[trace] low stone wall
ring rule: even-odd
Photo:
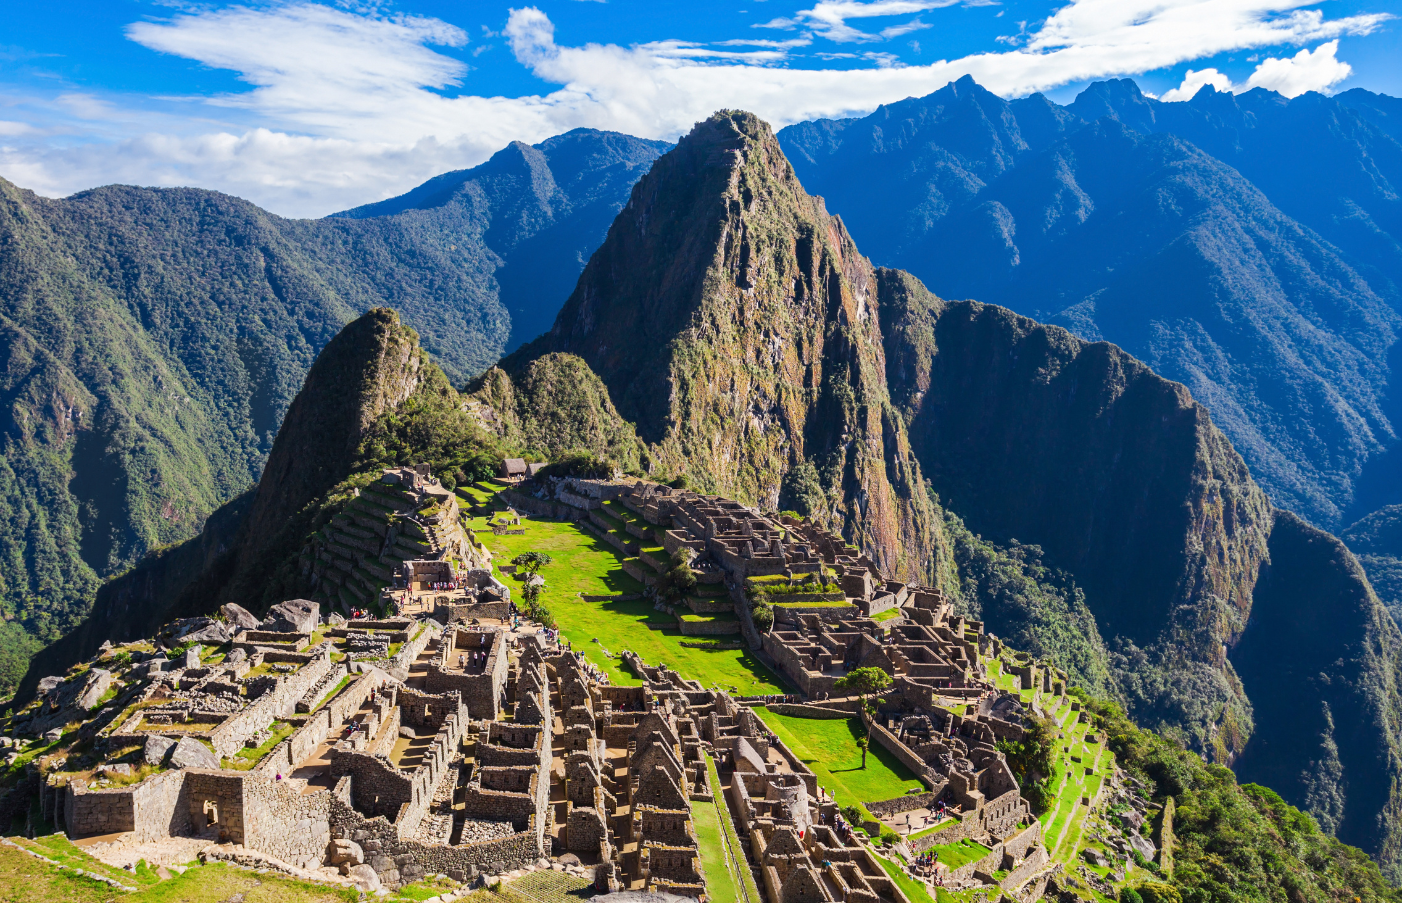
[[[768,710],[783,715],[794,717],[831,720],[844,719],[856,717],[856,712],[847,711],[812,705],[784,703],[767,704]]]
[[[890,799],[866,803],[867,810],[879,818],[885,818],[917,809],[928,808],[934,805],[937,801],[937,795],[929,792],[920,794],[910,794]]]
[[[501,602],[483,602],[443,605],[436,606],[433,619],[446,624],[468,621],[472,619],[492,619],[505,621],[510,618],[511,606],[509,601]]]
[[[231,757],[244,747],[245,741],[277,719],[295,710],[296,703],[331,669],[332,663],[328,654],[319,654],[296,673],[279,681],[275,688],[267,692],[242,711],[234,714],[209,733],[208,739],[217,755],[224,758]]]
[[[741,623],[737,620],[701,621],[689,621],[679,616],[678,621],[681,634],[691,636],[702,636],[733,635],[741,633]]]
[[[908,845],[913,853],[919,854],[928,850],[937,845],[944,845],[958,842],[970,837],[975,833],[974,828],[978,820],[972,817],[956,821],[946,827],[934,832],[908,840]]]
[[[1015,868],[998,884],[1010,892],[1014,891],[1027,881],[1050,861],[1048,853],[1044,847],[1039,846],[1032,851],[1032,855],[1027,858]]]
[[[415,881],[427,874],[443,873],[459,881],[471,880],[480,874],[499,874],[532,861],[546,854],[539,841],[540,833],[533,814],[526,829],[506,837],[476,843],[439,846],[401,839],[393,825],[383,818],[366,819],[338,798],[332,801],[332,831],[334,836],[351,839],[362,847],[366,861],[386,885],[396,887]]]

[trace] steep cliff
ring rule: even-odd
[[[945,578],[948,558],[939,521],[886,390],[874,272],[839,222],[802,189],[768,126],[749,113],[722,112],[699,124],[642,179],[587,267],[550,333],[503,362],[512,377],[549,351],[579,355],[602,380],[619,412],[648,444],[650,470],[663,474],[686,473],[695,484],[773,509],[778,505],[784,475],[795,469],[814,472],[820,495],[811,513],[875,555],[890,574],[931,581]]]
[[[1250,621],[1230,657],[1255,708],[1257,729],[1235,769],[1241,780],[1265,784],[1312,813],[1325,829],[1374,856],[1392,881],[1402,880],[1402,746],[1399,742],[1402,708],[1399,698],[1399,656],[1402,652],[1402,636],[1369,587],[1360,566],[1341,541],[1287,512],[1277,512],[1269,543],[1269,562],[1262,568]]]

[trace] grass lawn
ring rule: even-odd
[[[862,754],[855,741],[863,732],[859,719],[807,719],[776,714],[761,706],[756,706],[755,711],[769,727],[817,776],[819,784],[831,790],[841,806],[856,805],[902,796],[912,787],[924,791],[924,786],[909,769],[879,744],[873,743],[868,752],[866,769],[861,768]]]
[[[114,878],[129,886],[139,887],[132,893],[60,869],[8,847],[0,847],[0,903],[203,903],[220,903],[236,898],[244,903],[355,903],[361,896],[354,890],[332,888],[280,877],[273,873],[261,873],[214,864],[191,867],[186,873],[155,884],[155,873],[142,867],[137,875],[107,867],[73,847],[70,852],[53,849],[48,838],[29,843],[13,838],[49,858]]]
[[[900,616],[904,611],[899,608],[889,608],[872,616],[873,621],[882,622],[893,619]]]
[[[743,903],[764,903],[745,857],[746,847],[742,846],[730,815],[723,786],[713,759],[707,754],[708,777],[714,800],[711,804],[699,803],[692,808],[693,814],[709,812],[717,824],[717,841],[721,844],[714,852],[707,847],[707,840],[702,836],[701,823],[698,815],[697,830],[703,869],[708,862],[725,862],[728,881],[727,885],[711,884],[710,872],[706,872],[708,897],[713,900],[731,900]]]
[[[893,862],[877,854],[876,858],[888,875],[897,885],[911,903],[935,903],[926,884],[907,875],[900,863]]]
[[[681,641],[695,641],[680,634],[675,617],[655,611],[647,599],[584,602],[582,596],[642,594],[643,585],[622,571],[621,560],[613,547],[571,523],[523,518],[524,535],[484,535],[497,563],[505,564],[524,551],[542,551],[552,556],[553,562],[539,570],[546,583],[540,599],[550,610],[564,636],[593,663],[603,669],[616,685],[638,685],[641,680],[622,670],[619,659],[604,657],[603,648],[617,656],[627,649],[636,652],[650,665],[664,663],[689,678],[743,695],[787,692],[785,684],[746,649],[719,650],[683,647]],[[503,582],[517,590],[520,584],[508,575],[501,575]]]
[[[583,879],[552,870],[529,873],[505,884],[505,889],[510,896],[505,899],[531,901],[535,903],[572,903],[594,896],[592,885]],[[490,895],[486,899],[501,903],[506,895]]]
[[[952,870],[983,857],[989,853],[990,849],[974,841],[966,839],[952,844],[936,845],[930,848],[930,852],[935,852],[939,860]]]
[[[715,803],[697,802],[692,805],[693,822],[698,841],[699,863],[704,876],[708,896],[713,899],[735,901],[741,899],[733,864],[728,856],[717,809]]]

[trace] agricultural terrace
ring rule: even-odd
[[[683,637],[674,617],[654,610],[651,603],[642,597],[644,586],[622,570],[622,559],[616,549],[572,523],[522,517],[523,535],[493,535],[484,518],[471,518],[470,525],[491,551],[497,564],[507,564],[521,552],[538,551],[549,554],[554,560],[539,571],[545,582],[540,601],[551,611],[563,636],[618,685],[638,685],[642,680],[620,668],[620,653],[630,649],[650,664],[663,664],[708,687],[719,687],[739,696],[789,692],[784,682],[745,649],[699,648],[716,644],[707,637]],[[509,575],[498,574],[509,586],[520,587]],[[698,646],[682,646],[683,640]]]

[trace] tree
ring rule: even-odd
[[[663,576],[657,586],[657,594],[662,600],[671,604],[678,602],[694,589],[697,584],[697,580],[690,566],[695,554],[691,548],[680,547],[671,559],[671,567]]]
[[[767,632],[772,626],[774,622],[774,615],[773,608],[769,605],[765,603],[757,603],[751,608],[751,613],[756,629],[762,632]]]
[[[855,668],[832,685],[835,690],[858,694],[865,706],[868,697],[881,694],[892,686],[892,677],[878,667]]]
[[[867,754],[869,746],[869,738],[865,736],[856,739],[856,744],[862,753],[862,769],[867,768]]]
[[[528,575],[535,575],[542,567],[553,563],[553,558],[549,554],[535,551],[528,551],[520,554],[512,559],[511,563],[522,569]]]

